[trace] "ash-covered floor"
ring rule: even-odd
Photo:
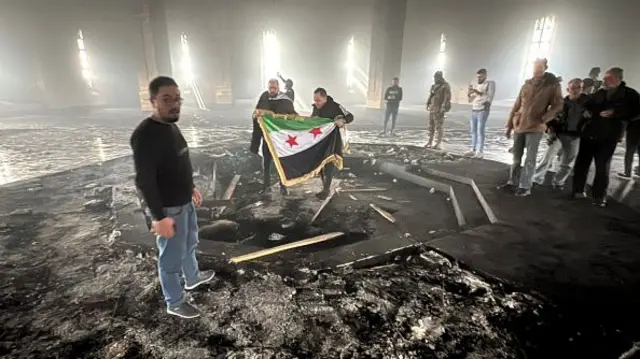
[[[204,249],[220,248],[221,254],[208,251],[200,256],[201,266],[219,271],[215,283],[192,294],[192,299],[207,315],[191,322],[169,317],[164,312],[156,273],[152,238],[126,225],[133,222],[144,228],[141,215],[122,216],[116,203],[132,184],[132,164],[128,158],[109,159],[128,153],[128,129],[120,123],[110,126],[3,129],[2,134],[11,140],[2,145],[14,152],[2,165],[6,181],[23,180],[1,187],[0,218],[0,356],[12,358],[445,358],[505,358],[606,357],[617,358],[632,345],[637,331],[601,320],[611,305],[571,308],[535,292],[473,270],[423,245],[385,257],[385,261],[363,266],[324,270],[310,264],[332,248],[316,252],[297,251],[233,267],[227,260],[234,250],[245,250],[232,241],[218,245],[204,238],[201,243]],[[237,153],[248,138],[247,128],[208,128],[186,120],[183,129],[191,145],[202,147],[201,152],[222,162],[229,157],[244,177],[237,191],[242,200],[225,211],[232,220],[235,212],[259,199],[247,195],[260,185],[251,176],[259,162]],[[437,154],[408,146],[376,146],[361,144],[353,146],[353,157],[386,159],[412,165],[470,166],[467,162],[447,154]],[[388,236],[416,244],[430,235],[428,223],[408,218]],[[341,251],[362,254],[374,249],[372,239],[344,245]],[[385,222],[373,212],[359,218],[369,232]],[[317,221],[321,230],[340,224],[329,211]],[[415,201],[416,193],[404,198],[401,191],[390,196],[399,207],[405,201]],[[335,211],[353,204],[344,195],[333,202]],[[408,129],[397,141],[411,144],[416,132]],[[378,138],[374,130],[354,130],[360,138]],[[386,178],[367,179],[369,175],[359,175],[368,185]],[[449,138],[463,138],[462,129],[448,134]],[[40,177],[36,176],[72,167],[77,169]],[[372,196],[359,201],[388,201]],[[231,174],[227,172],[219,181],[226,184]],[[356,182],[345,170],[343,180]],[[482,231],[472,235],[482,241]],[[532,266],[547,271],[543,263]],[[253,243],[255,250],[264,244]],[[22,167],[14,164],[24,159]]]

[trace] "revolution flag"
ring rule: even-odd
[[[340,170],[343,166],[343,159],[342,155],[344,146],[343,135],[332,119],[316,117],[306,117],[274,114],[263,110],[259,115],[258,122],[263,133],[263,138],[271,154],[281,181],[285,186],[292,186],[303,182],[317,175],[327,164],[332,163]]]

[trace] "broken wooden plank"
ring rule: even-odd
[[[251,253],[231,258],[230,261],[232,263],[238,263],[252,260],[274,254],[284,251],[314,244],[330,240],[345,235],[341,232],[334,232],[332,233],[326,234],[306,239],[267,249],[261,250]]]
[[[388,189],[384,188],[372,187],[374,188],[358,188],[346,189],[342,188],[341,187],[340,192],[348,193],[367,192],[372,192],[385,191]]]
[[[331,190],[330,194],[329,195],[323,202],[318,210],[314,215],[310,222],[310,225],[318,218],[321,212],[327,205],[331,200],[333,196],[334,196],[336,192],[335,190]]]
[[[224,194],[222,198],[224,200],[230,200],[232,196],[241,177],[240,175],[235,175],[231,181]]]
[[[355,201],[358,201],[358,199],[354,196],[353,195],[349,195],[349,198]]]
[[[380,195],[378,195],[375,197],[388,201],[393,201],[393,199],[389,197]]]
[[[396,223],[396,219],[389,213],[383,210],[374,204],[372,203],[370,203],[370,207],[374,209],[377,212],[383,217],[392,223]]]
[[[216,189],[217,171],[217,161],[214,161],[212,172],[212,177],[210,187],[212,191],[212,198],[215,198]]]

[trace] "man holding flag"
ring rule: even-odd
[[[332,119],[335,121],[335,125],[340,128],[354,120],[353,114],[348,111],[340,104],[334,101],[332,97],[327,95],[325,88],[317,88],[314,92],[314,101],[312,117],[318,117]],[[330,192],[332,180],[337,168],[334,163],[327,163],[320,173],[323,186],[323,190],[316,195],[319,199],[323,200],[327,198]],[[341,143],[337,147],[340,157],[342,154],[342,142],[340,136],[337,136]]]
[[[276,114],[293,115],[297,115],[294,108],[293,101],[284,94],[280,92],[279,83],[277,79],[271,79],[268,83],[268,90],[262,93],[256,106],[256,110],[263,110],[270,111]],[[258,123],[259,111],[255,111],[253,117],[253,128],[250,151],[255,154],[259,153],[260,142],[262,142],[263,170],[263,192],[268,194],[270,187],[270,183],[271,179],[270,172],[273,159],[266,143],[263,138],[263,134]],[[280,186],[281,194],[288,195],[288,190],[281,181]]]
[[[353,120],[353,115],[327,95],[326,90],[318,88],[314,93],[313,117],[305,117],[277,114],[272,111],[257,111],[257,122],[262,132],[262,137],[266,146],[265,153],[269,151],[281,182],[285,186],[292,186],[306,181],[318,174],[322,176],[323,190],[316,196],[321,199],[326,199],[329,194],[333,175],[337,167],[342,169],[343,163],[342,153],[344,144],[340,128]]]

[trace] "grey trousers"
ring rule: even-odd
[[[533,180],[533,182],[541,185],[544,184],[545,177],[547,172],[552,169],[553,162],[557,155],[559,150],[562,151],[558,168],[553,178],[552,184],[555,186],[564,186],[568,178],[571,174],[573,167],[579,148],[580,139],[577,137],[560,134],[555,141],[555,142],[550,145],[543,159],[537,166]]]
[[[526,132],[524,133],[515,133],[513,136],[513,159],[510,171],[510,177],[508,183],[512,185],[516,185],[522,189],[531,189],[536,167],[536,159],[539,146],[543,133],[539,132]],[[526,157],[524,163],[524,167],[520,165],[526,148]]]

